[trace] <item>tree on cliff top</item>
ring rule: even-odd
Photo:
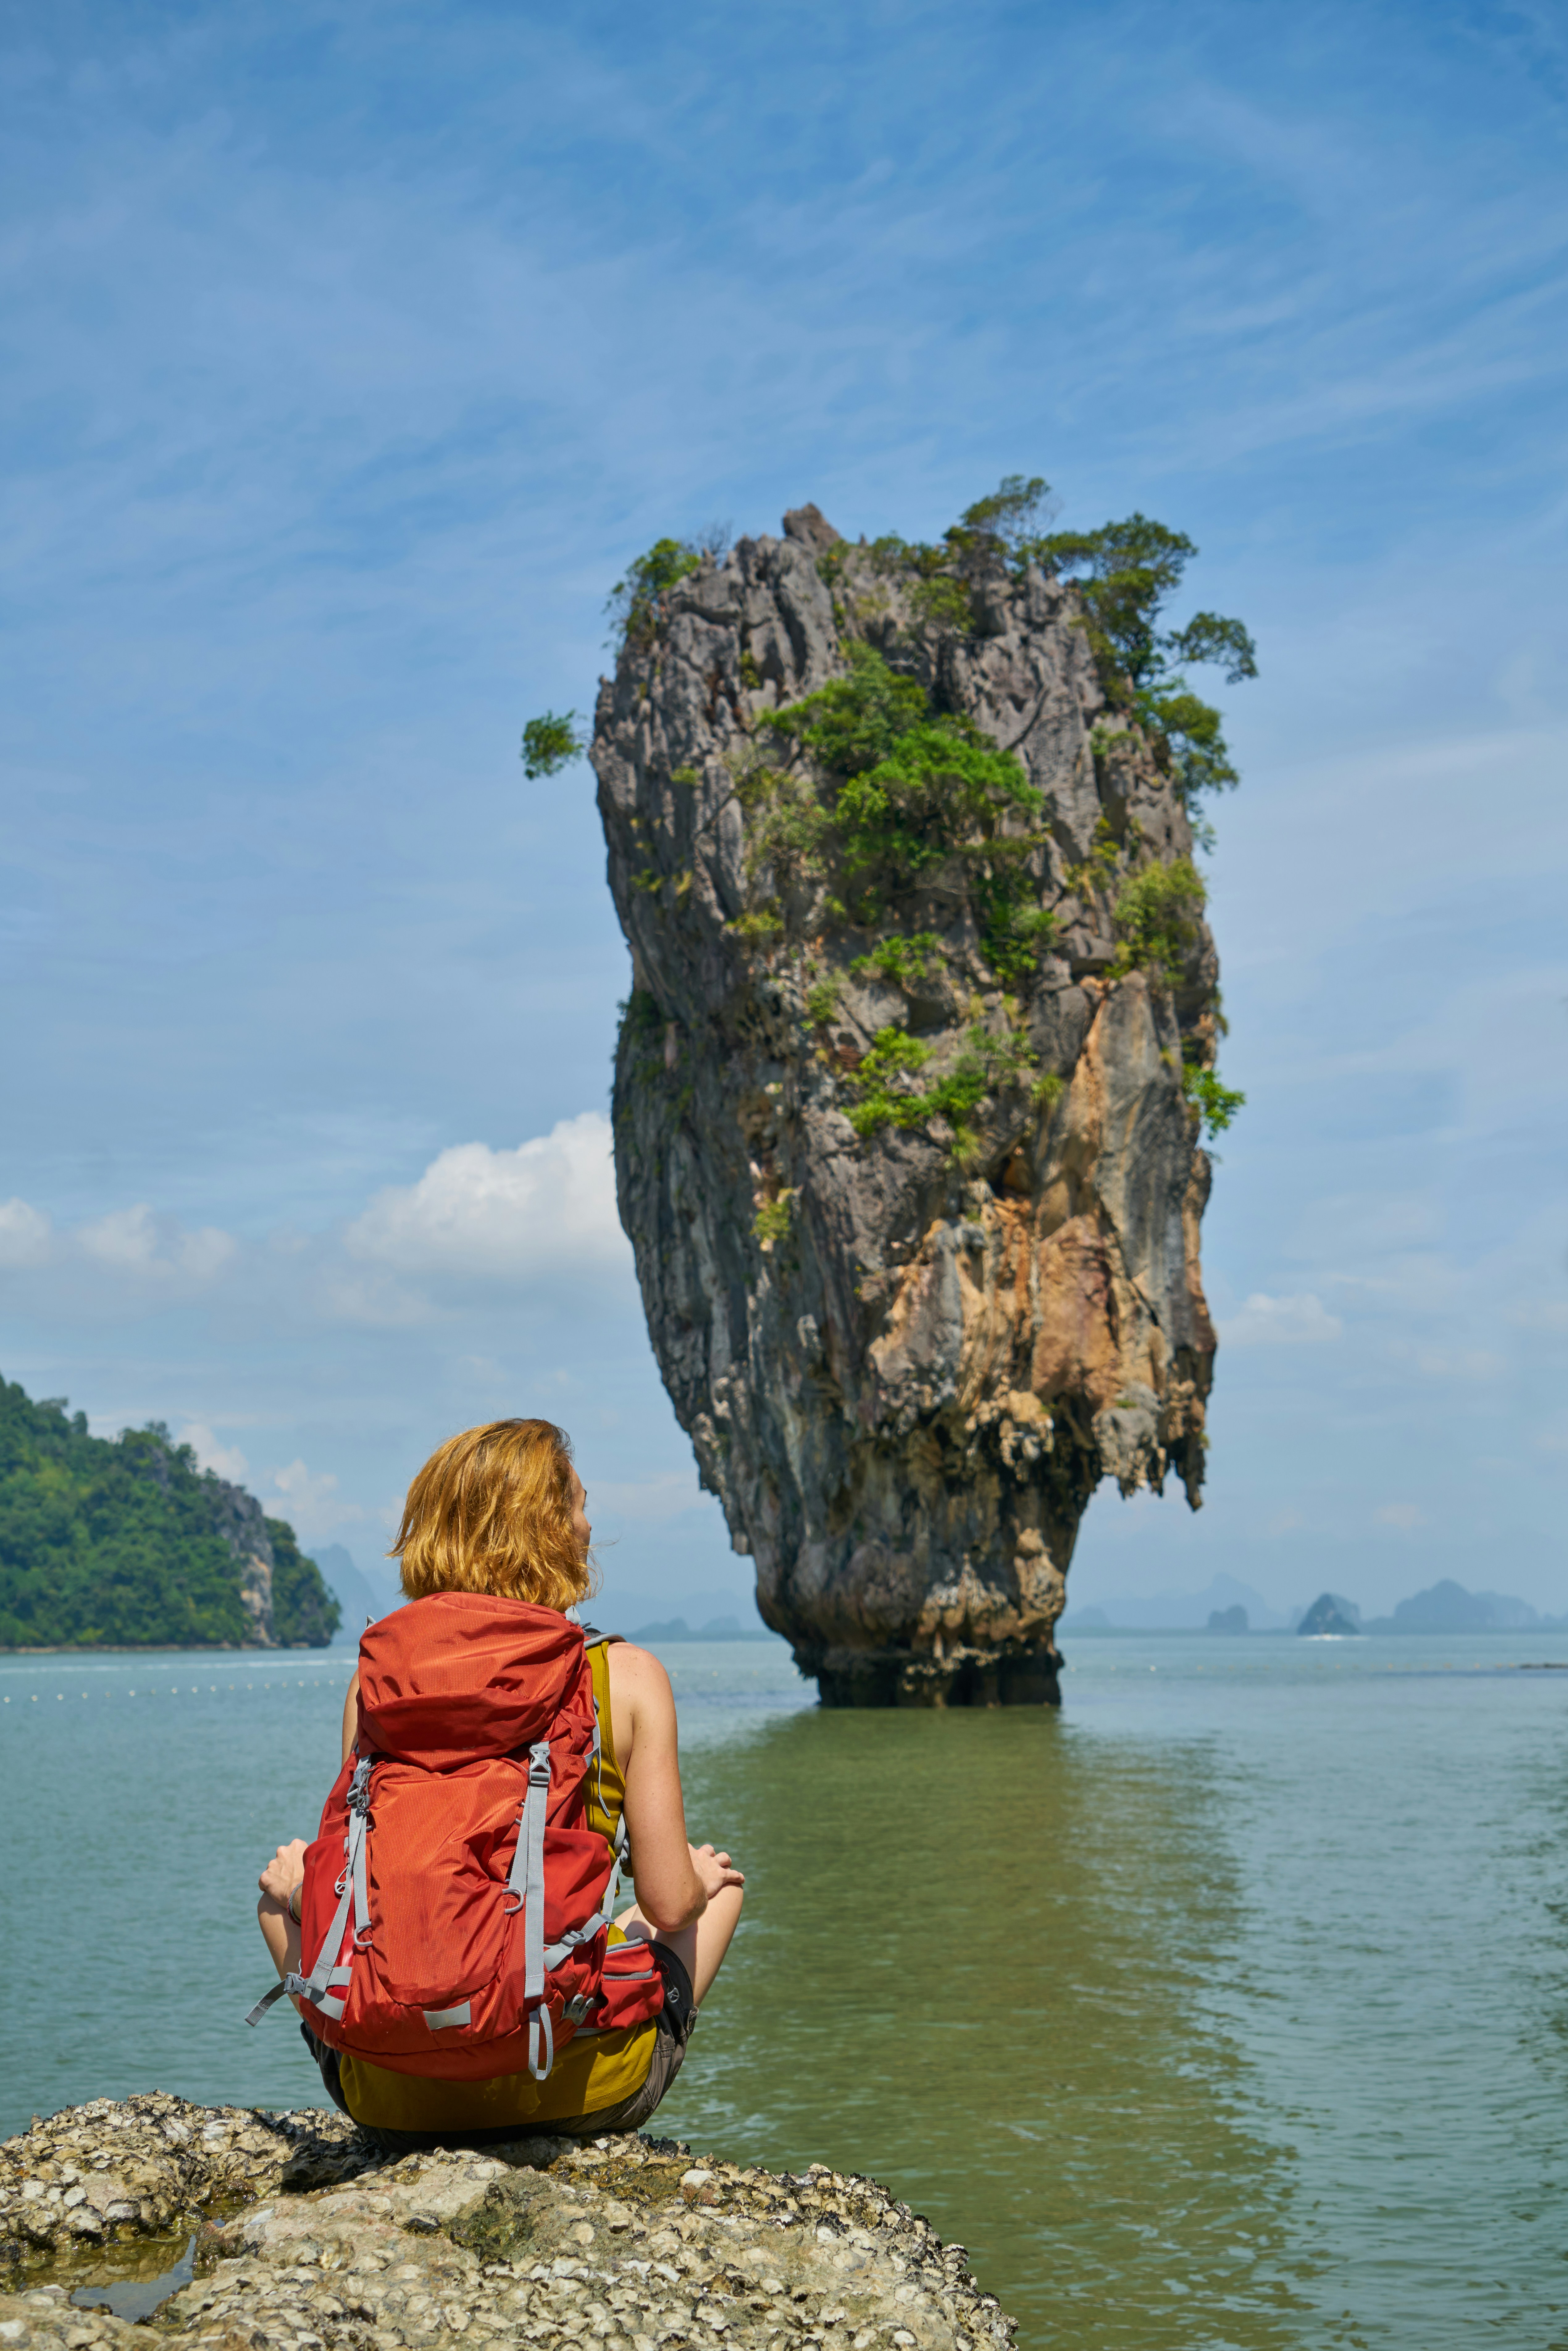
[[[967,631],[973,626],[972,592],[985,569],[999,564],[1019,576],[1032,564],[1072,582],[1082,602],[1086,626],[1107,701],[1141,726],[1167,763],[1201,845],[1211,846],[1213,831],[1197,809],[1204,792],[1232,789],[1239,780],[1218,708],[1190,690],[1186,665],[1220,665],[1229,684],[1257,676],[1256,645],[1241,621],[1204,611],[1176,629],[1161,628],[1165,610],[1198,550],[1191,538],[1138,513],[1088,532],[1040,530],[1058,505],[1044,477],[1009,475],[992,494],[975,501],[935,544],[883,536],[869,551],[878,569],[904,576],[918,613],[933,626]],[[670,590],[728,542],[727,526],[713,526],[689,538],[663,538],[631,563],[606,601],[616,643],[643,643],[655,632]],[[547,712],[524,727],[523,760],[530,780],[552,774],[580,756],[586,745],[575,715]],[[852,552],[844,541],[820,559],[825,576],[833,578]]]
[[[1073,580],[1085,609],[1089,635],[1108,701],[1129,714],[1168,753],[1175,779],[1190,815],[1203,791],[1234,788],[1239,778],[1224,739],[1220,711],[1190,692],[1182,664],[1222,664],[1228,684],[1257,677],[1256,647],[1240,621],[1201,611],[1179,629],[1163,630],[1158,625],[1166,603],[1179,587],[1187,563],[1198,552],[1191,538],[1136,514],[1088,533],[1061,532],[1030,542],[1028,551],[1043,568]]]

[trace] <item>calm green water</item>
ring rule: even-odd
[[[1568,2345],[1568,2057],[1567,1675],[1525,1668],[1568,1657],[1568,1637],[1513,1635],[1356,1643],[1164,1635],[1079,1641],[1061,1714],[824,1715],[773,1646],[688,1646],[665,1652],[680,1696],[693,1834],[729,1843],[751,1874],[747,1918],[663,2119],[703,2147],[794,2169],[813,2159],[877,2173],[962,2242],[1035,2346],[1440,2346]],[[256,1865],[283,1834],[310,1832],[331,1763],[347,1659],[0,1659],[5,2000],[0,2130],[86,2095],[160,2085],[210,2101],[319,2103],[312,2069],[283,2017],[248,2032],[238,2018],[267,1972],[251,1912]]]

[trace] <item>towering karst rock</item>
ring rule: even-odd
[[[1199,1222],[1210,1186],[1198,1110],[1212,1095],[1218,976],[1178,767],[1112,686],[1078,588],[983,532],[952,538],[946,563],[893,542],[850,546],[810,507],[670,581],[645,569],[612,679],[601,683],[591,748],[615,903],[633,961],[614,1075],[614,1134],[620,1203],[664,1383],[739,1551],[755,1558],[759,1607],[832,1704],[1054,1701],[1056,1625],[1081,1515],[1103,1476],[1130,1494],[1175,1472],[1197,1507],[1215,1342],[1199,1277]]]

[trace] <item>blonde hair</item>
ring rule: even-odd
[[[563,1430],[547,1420],[529,1418],[492,1422],[449,1437],[427,1460],[408,1489],[400,1529],[389,1556],[400,1557],[402,1587],[411,1600],[444,1591],[493,1593],[565,1612],[593,1588],[593,1563],[580,1553],[571,1525],[573,1505],[570,1440]]]

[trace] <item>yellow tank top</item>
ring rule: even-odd
[[[340,2057],[340,2084],[350,2114],[359,2122],[379,2128],[426,2132],[517,2127],[519,2135],[552,2120],[597,2113],[629,2097],[646,2080],[658,2025],[655,2019],[612,2032],[575,2035],[558,2054],[547,2082],[538,2084],[526,2070],[485,2081],[461,2082],[433,2080],[392,2071],[345,2052]],[[589,1775],[586,1822],[613,1844],[623,1803],[624,1786],[614,1754],[608,1676],[608,1645],[600,1641],[589,1650],[601,1737],[601,1771]],[[624,1943],[625,1936],[612,1925],[610,1942]]]

